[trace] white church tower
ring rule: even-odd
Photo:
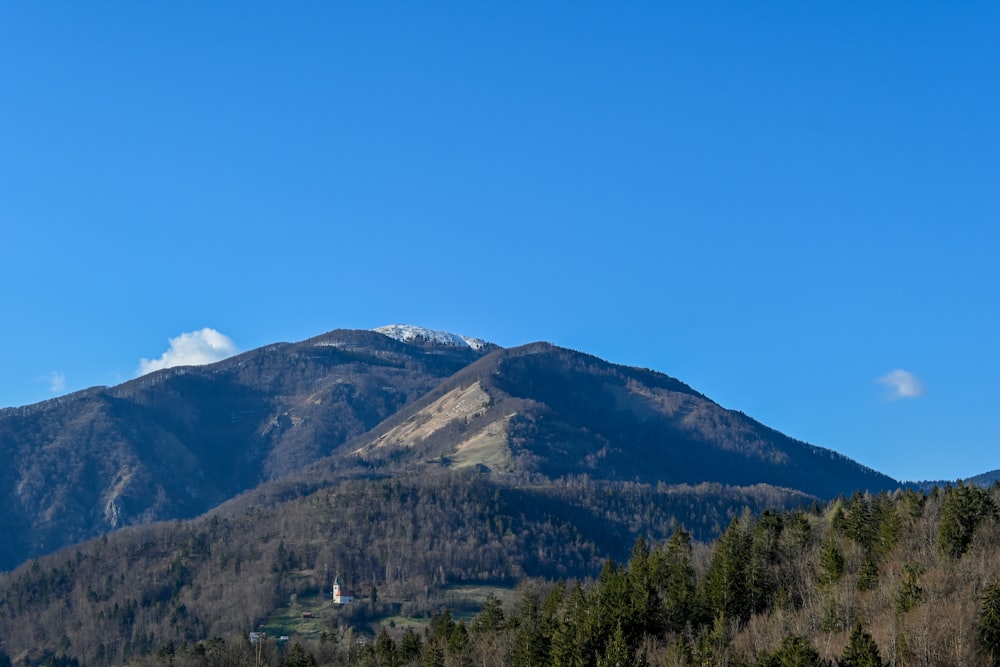
[[[334,604],[346,604],[350,602],[354,599],[352,596],[347,595],[342,592],[339,582],[339,573],[334,580],[332,591],[332,597]]]

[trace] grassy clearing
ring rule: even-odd
[[[292,638],[319,639],[323,632],[336,625],[337,617],[348,608],[333,604],[331,599],[318,593],[310,593],[291,596],[287,605],[273,610],[264,622],[264,631],[271,637],[288,636]],[[435,610],[448,609],[455,620],[470,623],[482,607],[488,596],[492,594],[506,604],[511,600],[515,593],[513,589],[505,587],[480,585],[457,585],[440,589],[434,593],[431,603]],[[385,615],[364,615],[363,620],[355,626],[375,635],[383,625],[398,633],[410,628],[421,634],[430,621],[429,615],[409,616],[398,613],[401,605],[388,598],[380,606],[388,611]],[[368,600],[357,600],[350,605],[368,605]]]
[[[337,615],[337,606],[318,594],[293,596],[288,606],[275,609],[268,617],[264,624],[264,630],[271,636],[280,636],[284,635],[318,639],[327,627],[327,620]]]

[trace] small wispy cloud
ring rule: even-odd
[[[207,327],[197,331],[185,333],[169,339],[169,348],[157,359],[140,359],[137,375],[144,375],[154,371],[177,366],[206,364],[216,362],[238,353],[239,351],[233,340],[227,336],[214,329]]]
[[[46,378],[49,384],[50,391],[53,393],[61,393],[65,391],[66,387],[66,377],[64,373],[57,371],[52,371]]]
[[[887,399],[891,400],[916,398],[922,396],[925,391],[924,383],[914,374],[908,371],[900,369],[896,369],[878,378],[877,382],[888,388]]]

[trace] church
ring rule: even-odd
[[[352,596],[348,595],[343,592],[339,583],[339,575],[335,577],[332,590],[332,598],[334,604],[346,604],[350,602],[354,599]]]

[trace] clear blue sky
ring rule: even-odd
[[[89,386],[127,381],[182,334],[214,328],[243,350],[329,331],[406,322],[488,339],[508,347],[539,339],[676,376],[718,401],[800,439],[835,449],[899,479],[956,479],[999,468],[1000,108],[1000,5],[996,2],[448,2],[11,2],[0,3],[0,275],[4,294],[0,338],[0,405],[23,405]]]

